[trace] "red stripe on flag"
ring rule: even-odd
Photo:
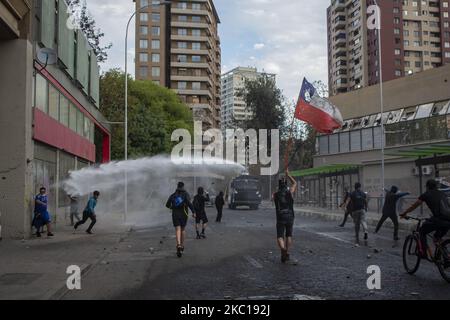
[[[306,122],[319,132],[328,134],[333,133],[334,130],[340,128],[341,126],[331,115],[309,104],[302,100],[299,100],[296,110],[295,114],[295,118]]]

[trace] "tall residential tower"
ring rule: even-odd
[[[449,0],[393,0],[389,1],[379,0],[381,12],[381,40],[383,81],[387,81],[450,63],[450,17]],[[376,30],[368,30],[367,23],[367,10],[369,6],[375,4],[375,0],[333,0],[327,11],[328,27],[329,86],[331,95],[351,91],[362,87],[379,83],[380,79],[379,69],[378,42]]]
[[[147,79],[173,90],[178,93],[181,99],[192,108],[195,120],[202,120],[205,129],[220,127],[220,91],[221,57],[220,40],[218,34],[218,26],[220,20],[212,0],[161,1],[157,0],[133,0],[136,4],[136,9],[139,10],[136,20],[136,79]]]

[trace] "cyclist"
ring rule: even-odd
[[[427,241],[427,235],[435,230],[435,234],[434,236],[436,240],[441,239],[445,236],[450,229],[450,221],[443,218],[441,212],[441,200],[447,195],[438,189],[438,182],[432,179],[426,182],[426,192],[420,196],[416,202],[400,216],[403,219],[407,219],[409,213],[420,207],[424,203],[426,203],[432,214],[431,218],[426,220],[419,231],[422,245],[424,249],[428,248]],[[422,258],[426,258],[428,252],[424,251],[420,253]]]

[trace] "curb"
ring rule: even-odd
[[[309,210],[301,207],[294,207],[296,214],[305,217],[318,217],[330,221],[337,221],[342,222],[345,213],[340,214],[332,212],[325,212]],[[399,230],[408,231],[412,231],[416,229],[416,224],[408,222],[403,221],[399,221]],[[376,227],[381,217],[381,213],[380,216],[376,218],[370,216],[366,216],[366,220],[369,226]],[[393,224],[389,219],[384,223],[383,228],[387,227],[393,229]],[[347,222],[352,221],[351,216]]]

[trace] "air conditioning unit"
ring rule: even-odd
[[[424,176],[428,176],[432,175],[433,171],[433,166],[423,166],[422,169],[422,175]],[[415,176],[419,176],[419,167],[415,167],[413,170],[413,175]]]

